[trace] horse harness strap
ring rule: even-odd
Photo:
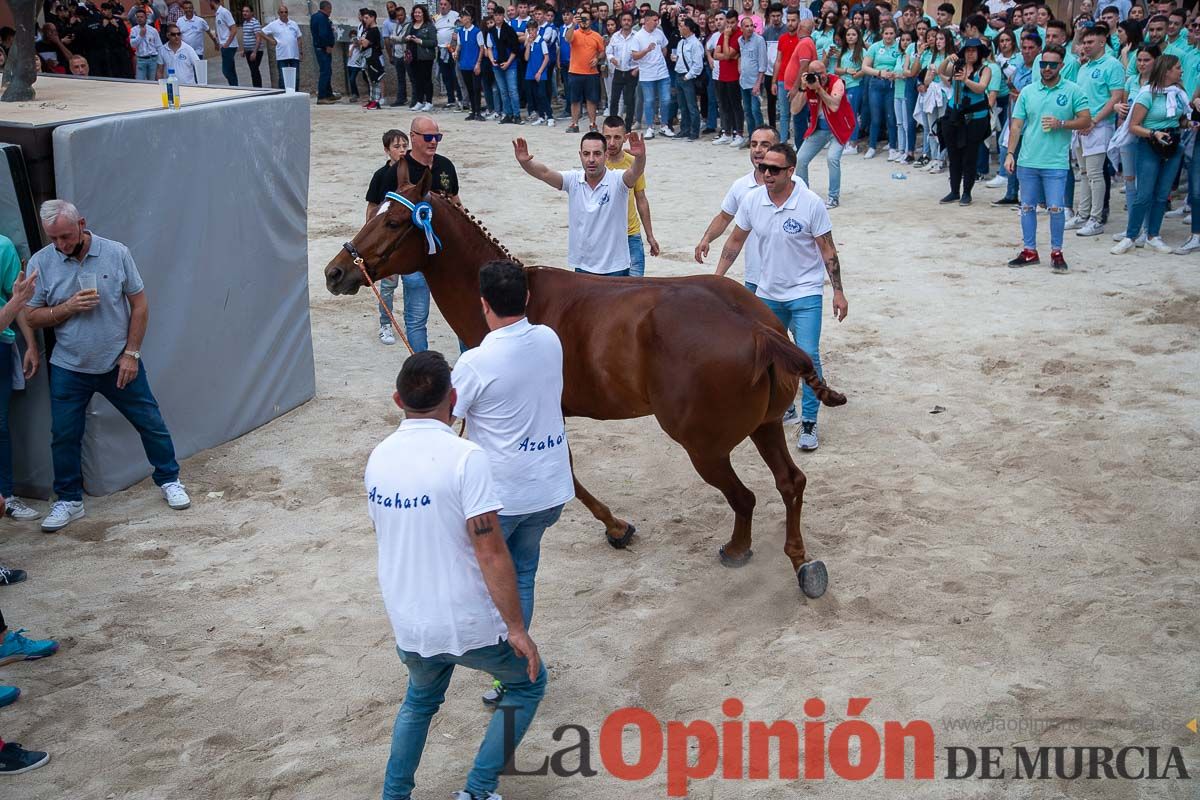
[[[375,295],[378,303],[384,310],[395,332],[401,339],[411,356],[415,352],[408,339],[403,328],[398,325],[391,309],[383,301],[379,290],[366,269],[364,259],[351,242],[345,242],[342,247],[352,258],[355,265],[361,273],[367,285]]]

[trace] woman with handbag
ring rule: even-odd
[[[987,95],[992,70],[986,62],[988,47],[980,39],[972,38],[965,41],[957,54],[946,59],[940,68],[941,75],[950,81],[949,107],[941,121],[941,143],[946,151],[949,164],[950,192],[939,201],[944,204],[958,202],[962,207],[972,203],[972,190],[976,181],[976,163],[980,145],[985,141],[990,133],[990,107]]]
[[[432,71],[437,48],[437,36],[434,24],[428,19],[426,6],[416,4],[410,13],[410,22],[402,39],[406,44],[405,58],[413,85],[414,103],[410,111],[432,111],[433,85]]]
[[[1160,253],[1171,253],[1172,249],[1162,240],[1160,233],[1170,189],[1177,175],[1183,156],[1180,144],[1182,120],[1190,111],[1189,99],[1182,88],[1182,64],[1177,56],[1165,54],[1154,61],[1149,80],[1130,103],[1129,132],[1135,138],[1134,155],[1137,189],[1136,201],[1130,208],[1125,237],[1110,251],[1118,256],[1132,249],[1144,222],[1147,236],[1146,246]]]

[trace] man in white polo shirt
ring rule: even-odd
[[[724,275],[738,255],[750,233],[755,233],[761,272],[756,292],[792,334],[798,346],[810,355],[818,375],[822,375],[819,351],[824,277],[827,271],[833,288],[833,313],[839,323],[847,316],[848,306],[842,287],[839,258],[833,240],[828,212],[821,198],[806,187],[792,181],[796,163],[796,153],[789,144],[776,144],[769,149],[755,169],[763,174],[764,185],[747,192],[735,216],[735,227],[721,253],[715,274]],[[806,384],[803,390],[799,444],[801,450],[815,450],[818,445],[816,426],[819,401]]]
[[[529,629],[534,606],[535,581],[540,555],[540,543],[545,531],[557,522],[563,507],[575,494],[562,409],[562,346],[555,332],[547,326],[531,324],[524,314],[529,292],[524,268],[508,260],[487,263],[480,271],[481,304],[490,332],[479,346],[462,354],[454,367],[452,379],[457,395],[453,416],[466,420],[468,436],[486,451],[503,511],[498,518],[514,564],[524,624]],[[495,684],[483,701],[492,706],[502,697],[503,687]]]
[[[370,455],[365,474],[369,513],[377,532],[378,575],[384,603],[396,637],[398,654],[408,669],[408,689],[395,723],[382,796],[386,800],[408,800],[432,719],[443,701],[456,665],[484,671],[507,687],[500,712],[491,720],[459,800],[484,800],[494,795],[500,773],[528,728],[544,693],[546,674],[524,624],[513,565],[496,513],[502,507],[493,484],[487,456],[480,446],[455,436],[448,424],[457,398],[445,358],[435,351],[424,351],[407,358],[397,379],[394,400],[405,412],[406,420]]]
[[[297,69],[297,85],[301,51],[300,42],[303,34],[296,22],[289,20],[289,11],[286,5],[281,4],[278,9],[278,18],[262,28],[259,34],[260,38],[274,45],[276,49],[276,62],[279,69],[277,88],[285,88],[283,68],[292,67]]]
[[[606,141],[601,133],[592,131],[583,135],[580,147],[581,170],[560,173],[534,160],[523,137],[513,141],[515,157],[526,172],[556,189],[566,191],[569,198],[568,221],[568,267],[580,272],[611,276],[629,276],[631,263],[627,235],[627,211],[629,192],[644,173],[646,160],[645,142],[639,134],[630,133],[627,139],[629,152],[634,158],[633,166],[624,170],[611,170],[606,165]]]
[[[183,42],[189,45],[196,53],[200,60],[205,59],[205,35],[209,33],[210,28],[206,20],[195,14],[193,3],[189,0],[185,0],[181,5],[184,14],[177,20],[176,24],[180,30]]]

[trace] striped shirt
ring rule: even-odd
[[[248,21],[243,21],[241,34],[243,49],[246,52],[253,52],[257,47],[257,37],[262,28],[257,18],[253,17]]]

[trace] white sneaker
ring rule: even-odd
[[[873,147],[871,147],[864,153],[864,159],[873,159],[876,155],[877,150]]]
[[[546,122],[546,126],[551,128],[556,126],[556,121],[552,118],[551,118]]]
[[[1147,241],[1147,233],[1143,230],[1134,243],[1137,248],[1142,248],[1146,245]]]
[[[395,335],[392,327],[389,323],[385,323],[380,326],[378,337],[381,343],[385,345],[394,345],[396,341]]]
[[[655,136],[655,131],[653,126],[648,126],[643,134],[643,138],[646,140],[653,139]]]
[[[472,800],[472,796],[466,791],[458,791],[453,795],[451,800]],[[487,797],[483,800],[503,800],[501,795],[494,793],[489,793]]]
[[[174,510],[184,510],[190,507],[190,499],[183,485],[177,481],[164,484],[160,487],[161,491],[169,506]]]
[[[887,160],[889,162],[896,162],[903,159],[903,154],[901,151],[893,150],[889,149],[889,154]]]
[[[801,425],[801,431],[798,441],[798,448],[803,451],[812,451],[817,449],[819,445],[818,441],[815,421],[802,420]]]
[[[433,111],[433,105],[430,101],[423,104],[422,111],[429,112]]]
[[[722,133],[721,135],[712,141],[712,145],[726,145],[731,141],[731,137],[726,134]]]
[[[741,147],[745,143],[745,139],[739,134],[734,136],[729,146],[735,149]]]
[[[1002,176],[998,174],[985,183],[985,188],[1006,188],[1008,183],[1008,178]]]
[[[82,501],[67,501],[59,500],[52,505],[50,512],[42,521],[41,528],[44,532],[55,532],[64,528],[75,520],[84,517],[86,513]]]
[[[943,161],[937,161],[933,163],[935,164],[934,168],[930,170],[930,174],[940,174],[946,172],[946,167]]]
[[[1157,252],[1164,254],[1169,254],[1173,252],[1172,248],[1164,242],[1160,235],[1147,239],[1146,245]]]
[[[1193,252],[1200,251],[1200,235],[1193,234],[1183,245],[1175,249],[1174,253],[1180,255],[1186,255]]]
[[[662,135],[668,138],[675,138],[678,134],[669,126],[663,126],[660,131]]]
[[[1082,227],[1087,220],[1078,216],[1073,215],[1066,220],[1065,225],[1065,230],[1076,230]]]
[[[417,112],[423,110],[423,104],[419,102],[415,102],[414,104],[410,106],[408,110],[412,112]]]
[[[545,124],[545,119],[539,117],[532,122],[532,126],[540,126]]]
[[[1191,210],[1186,204],[1171,211],[1166,212],[1163,217],[1173,219],[1178,218],[1182,218],[1191,214]]]
[[[13,496],[5,498],[6,506],[6,514],[15,520],[22,521],[29,521],[41,518],[41,513],[25,504],[20,498]]]
[[[843,155],[857,155],[857,145],[851,143],[847,143],[843,149]]]
[[[1115,242],[1119,242],[1125,238],[1125,234],[1122,230],[1122,232],[1118,232],[1113,234],[1111,239]]]
[[[1104,226],[1097,220],[1089,219],[1083,226],[1076,231],[1076,235],[1086,237],[1098,235],[1104,233]]]
[[[1122,255],[1130,251],[1134,246],[1134,240],[1127,237],[1123,237],[1120,242],[1111,249],[1111,254],[1118,255]]]

